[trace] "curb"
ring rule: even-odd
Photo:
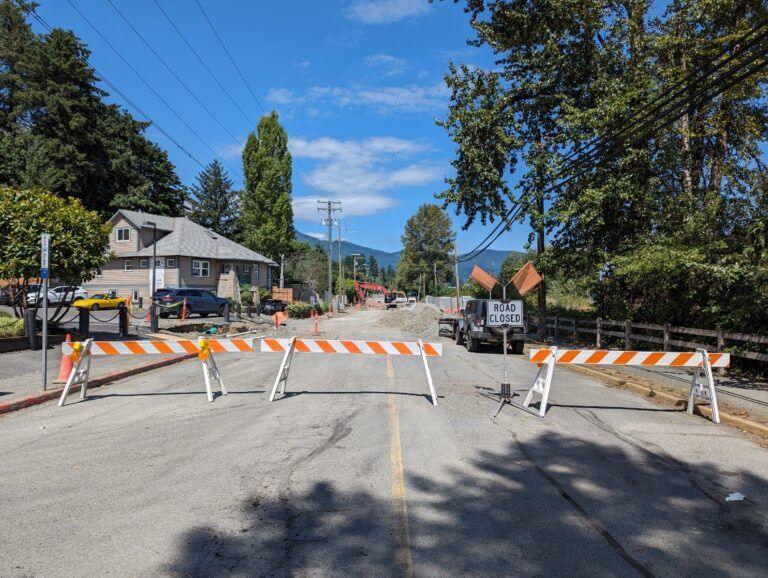
[[[166,359],[145,365],[107,374],[101,377],[89,379],[88,384],[89,389],[102,386],[122,379],[179,363],[197,357],[197,353],[192,353]],[[54,390],[49,390],[28,396],[21,399],[0,404],[0,415],[12,412],[43,403],[60,397],[63,388],[58,388]],[[80,390],[80,385],[76,385],[71,388],[71,392],[75,392]]]
[[[630,390],[648,397],[653,392],[652,398],[674,405],[687,405],[687,398],[654,389],[632,380],[629,376],[625,379],[612,376],[591,368],[574,365],[566,365],[567,370],[595,377],[614,386]],[[768,438],[768,425],[760,423],[731,414],[721,407],[719,412],[721,423],[727,424],[756,435]],[[709,406],[694,404],[694,413],[711,420],[712,412]]]

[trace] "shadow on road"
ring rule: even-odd
[[[575,575],[579,576],[624,575],[763,575],[768,561],[768,535],[765,524],[766,480],[744,471],[721,471],[716,464],[695,461],[683,463],[652,444],[618,437],[610,444],[549,432],[523,442],[514,434],[505,452],[478,451],[474,459],[467,459],[431,476],[408,476],[410,546],[416,575]],[[365,491],[339,491],[331,481],[319,480],[300,492],[287,487],[268,494],[255,490],[243,503],[235,504],[241,529],[231,534],[216,529],[216,524],[192,528],[179,535],[177,557],[163,571],[177,576],[282,575],[343,575],[384,576],[396,574],[396,531],[390,502]],[[736,490],[748,497],[742,502],[724,502],[725,497]],[[300,457],[297,470],[314,468],[313,461]],[[265,479],[256,479],[253,487],[264,488]]]

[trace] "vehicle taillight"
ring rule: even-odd
[[[163,296],[165,297],[161,297],[160,300],[165,301],[172,301],[172,297],[170,296]]]

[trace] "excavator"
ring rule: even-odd
[[[366,302],[366,296],[365,291],[370,291],[384,294],[385,301],[387,308],[393,308],[406,303],[407,299],[403,292],[392,292],[382,285],[375,283],[354,281],[354,287],[356,292],[361,303]]]

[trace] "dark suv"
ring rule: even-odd
[[[211,314],[220,316],[224,315],[225,304],[229,303],[229,299],[217,297],[213,292],[201,289],[181,288],[166,288],[155,291],[154,302],[161,307],[159,316],[165,318],[174,315],[181,318],[183,302],[187,300],[187,316],[196,313],[202,317],[206,317]]]
[[[267,315],[273,315],[278,312],[284,312],[287,308],[287,303],[281,300],[277,299],[264,299],[261,303],[261,308],[260,313]]]
[[[466,344],[467,350],[471,352],[477,352],[481,342],[492,343],[503,347],[503,331],[501,327],[486,327],[488,299],[477,299],[468,301],[464,310],[455,333],[456,344]],[[512,327],[507,330],[507,341],[512,347],[512,352],[516,354],[522,354],[526,335],[524,327]]]

